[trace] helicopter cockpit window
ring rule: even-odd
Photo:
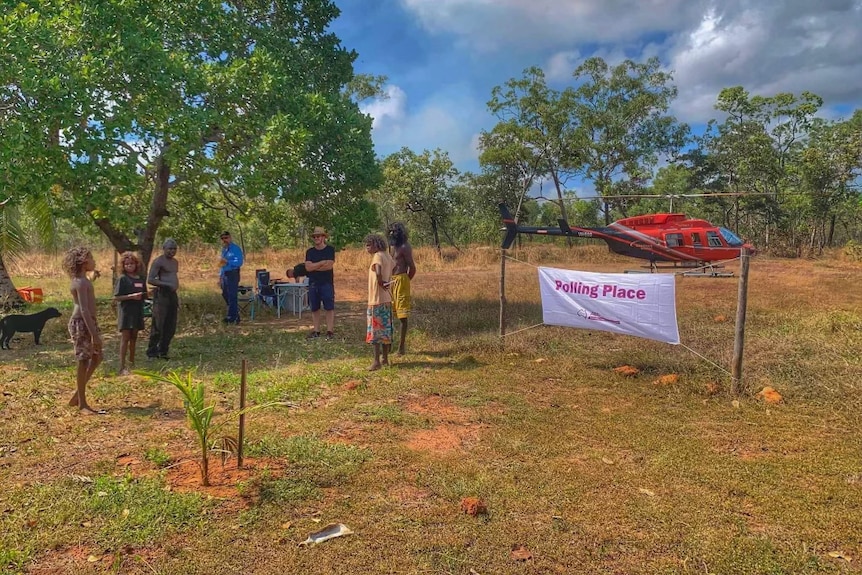
[[[705,233],[707,234],[708,243],[710,247],[723,247],[721,240],[717,232],[709,230]]]
[[[737,247],[743,246],[743,241],[735,234],[731,231],[723,227],[718,229],[730,247]]]
[[[665,239],[667,247],[678,247],[683,245],[683,235],[679,233],[669,233],[665,235]]]
[[[691,237],[692,243],[694,247],[700,247],[702,246],[702,242],[700,233],[696,232],[692,232]]]

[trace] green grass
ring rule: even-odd
[[[180,494],[166,491],[164,483],[156,479],[115,478],[103,476],[84,480],[68,479],[50,483],[16,488],[5,494],[0,502],[7,510],[0,517],[0,556],[4,561],[2,566],[14,572],[22,568],[38,551],[78,544],[84,544],[104,552],[116,551],[130,545],[143,545],[169,534],[192,528],[201,524],[204,512],[210,505],[198,494]]]
[[[418,275],[407,355],[380,372],[366,372],[371,350],[363,342],[363,301],[339,302],[338,338],[333,342],[306,342],[306,321],[261,319],[232,331],[204,320],[222,307],[205,285],[189,286],[171,368],[203,380],[220,417],[238,409],[241,358],[248,359],[248,403],[278,401],[290,404],[248,414],[245,454],[259,466],[236,486],[243,497],[225,500],[165,491],[166,466],[189,456],[193,448],[177,393],[141,378],[116,378],[114,356],[92,384],[92,398],[112,412],[105,418],[81,418],[65,406],[71,387],[73,363],[59,328],[39,351],[19,341],[4,367],[11,375],[0,383],[0,481],[13,487],[0,496],[0,560],[13,572],[39,568],[82,572],[108,568],[60,562],[62,550],[77,545],[97,555],[129,544],[148,548],[147,566],[120,559],[114,571],[138,573],[240,572],[252,566],[259,573],[425,573],[830,574],[859,573],[862,502],[859,456],[862,451],[862,298],[844,272],[806,261],[755,260],[743,374],[749,390],[738,399],[728,395],[736,282],[679,278],[677,296],[682,342],[721,366],[717,368],[686,349],[638,339],[552,327],[538,327],[509,336],[502,346],[496,334],[498,306],[496,269]],[[510,332],[541,322],[534,269],[509,267]],[[343,522],[357,533],[304,550],[295,545],[329,522]],[[481,496],[489,515],[473,518],[460,513],[460,499]],[[754,396],[766,384],[783,394],[783,403],[768,406]],[[515,544],[527,546],[534,558],[518,564],[509,557]],[[611,370],[628,363],[642,372],[626,379]],[[674,385],[658,386],[652,382],[670,372],[680,376]],[[106,327],[113,320],[106,305],[99,320]],[[93,484],[72,480],[74,474],[95,477]],[[125,470],[117,461],[140,460]],[[829,556],[839,551],[854,561]]]

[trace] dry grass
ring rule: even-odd
[[[0,496],[0,558],[11,572],[174,573],[203,572],[308,573],[847,573],[860,571],[862,520],[862,433],[862,292],[857,285],[862,265],[832,260],[753,260],[744,374],[751,391],[732,404],[726,373],[682,348],[649,341],[545,326],[512,335],[501,349],[497,333],[499,262],[496,250],[444,251],[443,258],[425,248],[417,250],[416,300],[407,356],[390,369],[368,374],[369,352],[363,341],[366,254],[354,249],[339,252],[336,273],[339,304],[336,342],[305,342],[308,317],[277,320],[267,313],[237,329],[214,324],[223,307],[213,285],[215,250],[181,250],[182,314],[172,367],[197,370],[221,412],[237,408],[239,357],[248,357],[250,401],[288,401],[292,407],[253,414],[247,436],[252,455],[272,459],[273,466],[210,500],[157,489],[170,479],[150,455],[181,461],[193,445],[176,394],[139,377],[117,377],[114,351],[93,384],[93,402],[112,411],[105,418],[82,418],[64,406],[71,389],[72,363],[61,323],[50,324],[41,350],[25,337],[2,356],[6,382],[0,382],[0,480],[10,488]],[[676,291],[682,343],[725,368],[730,364],[737,285],[734,279],[678,278]],[[598,271],[620,271],[636,265],[593,245],[572,249],[540,244],[518,251],[507,265],[510,332],[541,323],[535,264]],[[48,302],[68,310],[65,281],[54,258],[32,256],[11,265],[17,283],[43,286]],[[330,522],[345,522],[356,534],[304,549],[295,544]],[[281,270],[303,257],[300,252],[251,254],[249,266]],[[99,280],[100,320],[114,350],[109,281]],[[489,514],[471,517],[459,508],[465,496],[484,500]],[[766,405],[754,395],[767,385],[782,394],[781,404]],[[533,557],[522,564],[510,556],[514,545],[524,545]],[[640,370],[631,378],[612,371],[625,364]],[[82,483],[73,476],[93,477],[96,484]],[[104,270],[110,254],[96,254]]]

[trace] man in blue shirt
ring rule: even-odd
[[[238,290],[240,279],[240,270],[244,260],[241,248],[232,242],[230,231],[223,231],[220,237],[223,244],[221,253],[219,283],[222,290],[222,295],[227,305],[227,314],[223,321],[227,324],[239,324]]]

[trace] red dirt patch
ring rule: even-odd
[[[438,395],[429,395],[431,396],[419,397],[413,396],[404,401],[405,410],[412,414],[432,417],[439,420],[456,423],[461,422],[465,422],[469,420],[468,414],[465,410],[458,407],[453,404],[447,399]]]
[[[766,385],[761,391],[756,394],[756,397],[763,399],[765,403],[774,404],[780,403],[783,399],[780,393],[773,388]]]
[[[348,391],[354,390],[358,388],[361,384],[361,382],[357,380],[349,380],[343,384],[342,389]]]
[[[89,549],[81,544],[70,547],[52,550],[37,559],[28,568],[27,573],[38,575],[53,575],[59,573],[76,573],[86,570],[88,565],[97,569],[122,573],[133,572],[129,570],[142,563],[152,569],[150,563],[166,555],[164,549],[147,547],[139,548],[129,546],[114,552],[104,552],[98,549]]]
[[[632,366],[625,365],[613,369],[613,371],[625,377],[633,377],[641,371]]]
[[[254,499],[257,495],[257,491],[252,480],[265,469],[276,476],[283,470],[283,464],[278,460],[267,458],[252,459],[244,457],[243,468],[239,469],[235,458],[230,458],[223,467],[217,458],[209,462],[209,486],[201,485],[200,469],[195,460],[189,459],[183,460],[178,464],[168,468],[165,479],[169,487],[178,492],[196,492],[223,499],[235,499],[240,498],[248,500]],[[241,493],[238,487],[241,482],[247,485]]]
[[[680,377],[676,374],[668,374],[659,377],[659,378],[653,381],[653,384],[663,386],[672,385],[677,383]]]
[[[465,441],[475,438],[480,427],[479,424],[467,425],[443,424],[429,430],[421,430],[414,433],[406,443],[409,448],[415,450],[441,453],[460,449]]]
[[[487,514],[488,511],[485,502],[479,498],[475,497],[466,497],[461,500],[460,507],[462,512],[471,516],[474,517],[481,514]]]

